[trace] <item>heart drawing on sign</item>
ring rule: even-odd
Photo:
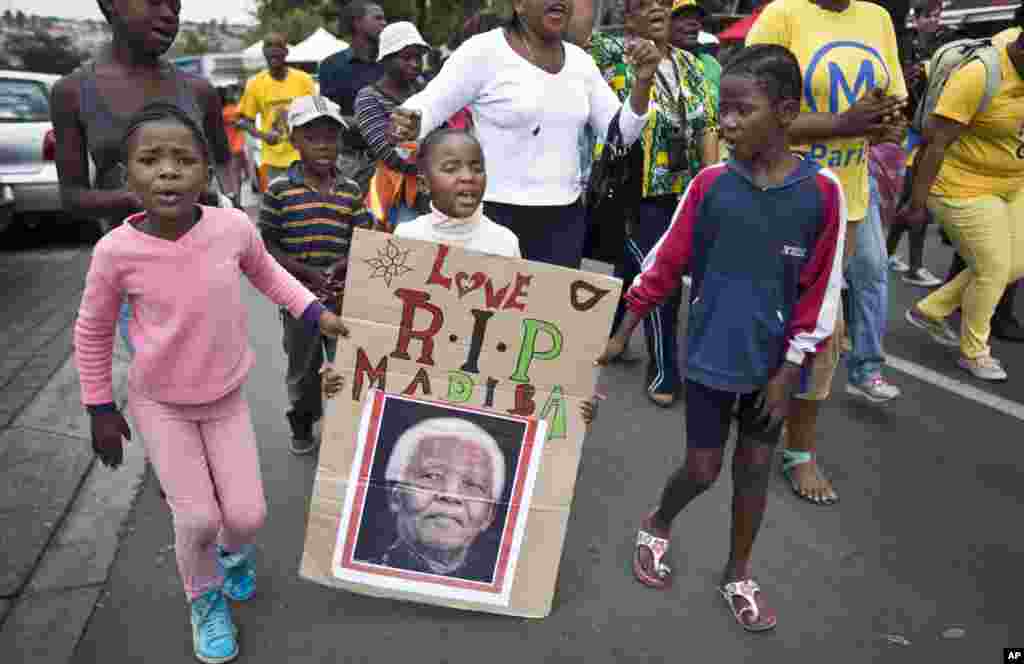
[[[455,282],[459,293],[459,297],[462,298],[467,294],[482,287],[487,280],[487,276],[481,272],[476,272],[471,276],[465,272],[458,272],[455,278]]]

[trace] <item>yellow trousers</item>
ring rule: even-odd
[[[968,266],[960,275],[919,302],[917,308],[928,317],[942,319],[952,314],[958,308],[962,310],[961,351],[964,357],[971,359],[990,354],[989,339],[992,315],[1006,287],[1024,276],[1024,190],[1007,195],[992,195],[963,199],[955,199],[933,196],[929,198],[928,207],[934,217],[944,228]]]

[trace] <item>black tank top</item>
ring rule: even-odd
[[[119,166],[122,161],[122,139],[133,113],[123,115],[113,112],[106,100],[98,91],[95,62],[84,64],[80,87],[80,122],[84,130],[87,148],[97,170],[92,186],[96,189],[117,189],[123,186],[123,175]],[[176,105],[197,122],[199,126],[203,126],[203,114],[193,92],[187,84],[184,76],[169,63],[161,62],[164,73],[172,76],[175,82],[175,92],[173,97],[160,96],[145,100],[146,102],[165,101]]]

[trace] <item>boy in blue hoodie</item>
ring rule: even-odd
[[[749,569],[752,547],[765,510],[772,455],[792,397],[806,379],[804,368],[833,332],[839,306],[846,207],[838,177],[814,162],[801,160],[789,151],[786,130],[800,112],[801,72],[795,56],[782,46],[761,45],[746,48],[729,61],[721,82],[720,121],[723,137],[731,146],[733,160],[704,169],[684,192],[670,228],[647,256],[641,272],[626,295],[629,313],[597,364],[618,355],[643,317],[679,287],[682,274],[691,273],[685,391],[687,448],[685,465],[671,474],[657,509],[642,520],[634,553],[633,572],[641,583],[661,590],[671,584],[671,569],[664,563],[673,519],[695,498],[712,486],[721,469],[733,415],[739,419],[739,431],[732,466],[733,486],[731,551],[718,588],[738,623],[749,632],[775,628],[777,614],[767,607]]]

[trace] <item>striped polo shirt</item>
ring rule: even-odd
[[[305,184],[302,161],[296,161],[289,169],[286,174],[272,181],[263,197],[260,215],[260,226],[265,236],[275,241],[287,253],[301,262],[325,267],[347,258],[354,227],[372,228],[372,218],[365,210],[362,193],[358,184],[350,179],[338,178],[334,190],[326,195]]]

